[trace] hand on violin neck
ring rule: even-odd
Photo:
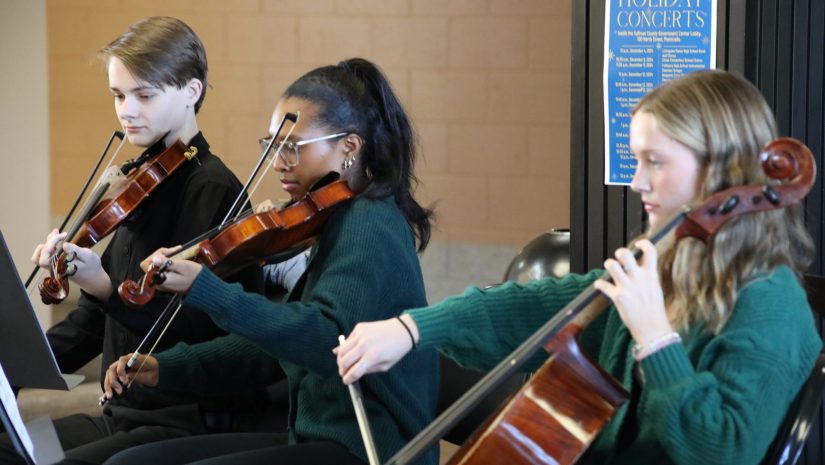
[[[192,261],[171,259],[164,254],[156,254],[151,257],[151,264],[157,268],[162,269],[163,277],[157,288],[162,291],[180,294],[186,294],[203,268],[201,264]]]
[[[655,246],[648,240],[644,239],[635,244],[643,253],[638,262],[629,248],[620,248],[615,253],[615,259],[609,259],[604,262],[605,269],[612,279],[612,283],[602,279],[594,281],[594,287],[610,298],[635,341],[639,344],[646,344],[665,334],[673,332],[664,303],[664,297],[658,274],[658,256]]]
[[[46,238],[45,242],[36,246],[31,259],[34,264],[48,270],[52,264],[52,258],[54,257],[57,250],[57,244],[61,241],[65,239],[67,233],[65,232],[60,233],[57,229],[53,229]]]
[[[69,279],[74,282],[86,292],[100,300],[107,300],[114,290],[109,276],[102,266],[99,256],[89,248],[83,248],[71,243],[64,243],[63,248],[67,255],[67,264],[73,273],[69,275]]]
[[[149,271],[150,267],[156,268],[166,262],[168,257],[173,255],[180,251],[182,247],[181,244],[173,247],[167,248],[162,247],[158,249],[140,263],[140,268],[145,272]]]

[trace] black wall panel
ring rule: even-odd
[[[816,244],[816,254],[809,273],[825,275],[825,186],[823,182],[825,135],[825,0],[719,0],[717,51],[717,67],[740,72],[757,85],[776,114],[780,133],[800,139],[812,149],[819,168],[816,184],[805,202],[806,222]],[[603,259],[643,229],[640,199],[629,188],[603,185],[604,141],[602,81],[605,0],[571,0],[572,9],[571,144],[571,270],[578,272],[601,266]],[[823,429],[824,413],[813,426],[812,437],[800,463],[811,465],[825,464]],[[824,334],[822,321],[818,321],[820,333]]]

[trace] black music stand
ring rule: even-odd
[[[50,465],[63,460],[64,454],[50,417],[44,416],[40,417],[24,425],[20,416],[11,387],[0,364],[0,420],[17,452],[21,455],[28,465]]]
[[[14,386],[58,390],[70,390],[85,380],[83,375],[69,374],[61,374],[56,361],[24,287],[17,272],[5,241],[0,230],[0,295],[4,296],[0,306],[0,359],[9,382]]]

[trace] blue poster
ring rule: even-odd
[[[629,145],[630,112],[642,96],[662,83],[695,70],[715,67],[716,33],[716,0],[606,0],[605,23],[604,94],[605,124],[605,184],[626,185],[632,181],[636,163]]]

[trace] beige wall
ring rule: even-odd
[[[117,128],[103,67],[94,60],[94,52],[140,18],[149,15],[175,15],[191,25],[204,41],[209,56],[211,85],[199,121],[213,148],[244,181],[258,154],[256,139],[266,133],[271,110],[279,95],[292,80],[313,67],[356,55],[372,59],[384,68],[409,111],[421,137],[424,158],[417,169],[423,183],[417,195],[425,203],[438,202],[436,241],[518,245],[549,228],[568,226],[570,23],[570,0],[144,0],[140,1],[48,0],[48,17],[52,214],[62,214],[111,131]],[[270,188],[269,197],[284,198],[284,194]]]
[[[11,250],[17,269],[24,281],[33,268],[29,258],[37,242],[33,233],[46,234],[49,226],[49,140],[47,83],[46,0],[20,1],[0,0],[0,61],[4,69],[0,73],[0,99],[2,106],[0,113],[0,138],[2,145],[0,156],[0,227]],[[47,313],[41,307],[39,311],[43,324],[49,325]]]

